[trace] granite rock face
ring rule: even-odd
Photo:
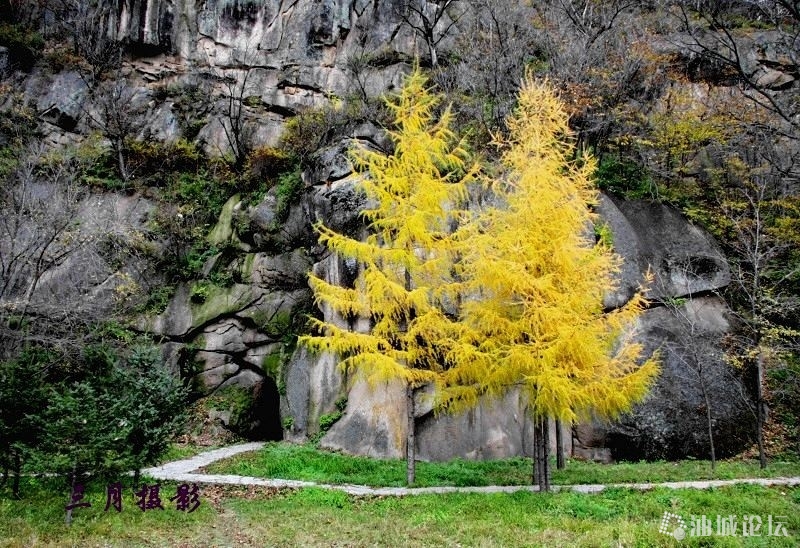
[[[644,274],[649,271],[654,277],[646,292],[648,299],[659,301],[666,299],[695,295],[725,287],[730,283],[730,272],[729,267],[719,247],[709,234],[684,219],[679,212],[665,205],[641,200],[626,201],[602,195],[598,212],[613,234],[614,250],[624,258],[617,290],[606,298],[605,304],[609,308],[616,308],[627,302],[644,282]]]
[[[647,293],[654,307],[643,315],[636,335],[648,353],[659,349],[663,357],[664,373],[649,398],[616,425],[581,425],[566,443],[574,455],[605,461],[615,458],[657,458],[705,455],[707,445],[704,406],[697,402],[700,389],[696,376],[699,369],[713,401],[714,428],[721,440],[719,451],[722,455],[742,448],[748,441],[749,424],[744,418],[746,404],[737,385],[728,381],[736,375],[721,359],[720,339],[730,328],[725,302],[708,294],[729,284],[730,270],[714,239],[668,206],[641,201],[623,201],[602,196],[599,212],[613,233],[614,247],[623,258],[618,290],[605,300],[609,309],[625,304],[643,282],[648,271],[655,277]],[[483,459],[529,454],[532,440],[525,395],[509,394],[501,401],[483,400],[475,409],[455,416],[424,414],[417,419],[417,452],[422,459],[443,460],[457,457]],[[394,457],[405,455],[405,394],[403,386],[390,384],[372,389],[357,380],[348,390],[348,404],[343,417],[322,437],[321,445],[360,454]],[[314,273],[334,283],[342,283],[342,276],[348,275],[348,264],[328,257],[314,266]],[[323,206],[314,209],[322,219],[341,228],[359,223],[353,216],[347,222],[346,213],[358,210],[350,203],[332,219]],[[356,181],[345,179],[314,194],[315,201],[335,194],[358,196],[352,189]],[[321,310],[327,320],[338,321],[330,310]],[[685,356],[698,352],[694,363]]]
[[[216,95],[225,92],[215,82],[236,81],[236,93],[248,101],[243,113],[255,142],[275,144],[281,134],[286,117],[308,108],[327,104],[330,96],[344,97],[358,91],[378,95],[398,85],[407,63],[421,47],[414,32],[393,15],[399,6],[399,1],[331,0],[316,1],[276,0],[218,0],[200,3],[187,0],[116,0],[108,26],[113,37],[124,41],[130,50],[147,56],[147,62],[135,62],[136,73],[147,81],[187,82],[199,75]],[[223,128],[223,114],[211,118],[199,134],[211,152],[225,151],[229,146]],[[366,55],[376,58],[355,82],[348,62],[352,57]],[[224,110],[224,102],[216,106]]]
[[[662,372],[646,400],[617,422],[606,427],[605,445],[615,459],[679,459],[687,456],[710,459],[708,424],[710,412],[717,458],[724,458],[735,454],[752,443],[754,432],[753,418],[748,408],[751,403],[737,372],[724,361],[721,340],[730,330],[727,305],[717,296],[700,297],[647,311],[640,322],[640,338],[648,351],[662,350]]]
[[[164,339],[163,354],[184,375],[193,377],[196,391],[209,397],[229,389],[245,390],[262,411],[244,421],[249,435],[274,435],[279,420],[285,437],[300,441],[322,433],[321,445],[385,458],[405,454],[405,396],[403,387],[394,384],[372,387],[343,375],[332,355],[312,355],[289,342],[307,313],[338,321],[330,310],[316,308],[306,279],[309,270],[333,283],[344,283],[356,276],[357,264],[332,257],[317,244],[312,224],[320,221],[337,231],[360,237],[365,230],[359,212],[367,206],[346,151],[355,144],[389,152],[391,144],[377,126],[361,119],[335,135],[325,135],[324,145],[307,160],[302,197],[285,210],[274,187],[255,205],[231,199],[212,235],[214,245],[236,251],[230,264],[237,281],[224,288],[187,283],[178,288],[166,311],[154,318],[141,318],[140,326]],[[187,135],[187,128],[214,155],[231,149],[225,134],[227,93],[239,98],[250,145],[276,145],[290,116],[352,94],[375,96],[396,88],[414,56],[428,52],[418,35],[396,16],[402,0],[113,0],[106,31],[124,43],[129,54],[123,72],[143,121],[137,137],[170,142]],[[732,452],[747,442],[741,397],[724,382],[732,373],[720,357],[720,340],[731,327],[724,304],[712,294],[730,283],[730,271],[714,239],[665,205],[603,197],[597,210],[612,232],[614,249],[624,258],[617,289],[605,297],[609,310],[627,303],[650,271],[655,278],[646,291],[654,306],[642,318],[637,336],[649,350],[661,349],[665,371],[649,398],[616,424],[577,426],[569,443],[575,455],[601,459],[705,455],[705,401],[700,400],[699,379],[710,388],[713,420],[720,454]],[[432,416],[423,391],[418,398],[418,454],[424,459],[495,458],[530,453],[531,437],[525,395],[513,393],[498,401],[483,400],[475,409],[457,416]],[[33,72],[24,84],[51,144],[71,143],[89,132],[93,106],[85,81],[74,71],[52,75]],[[773,90],[796,86],[797,64],[791,57],[770,48],[768,36],[755,34],[744,61],[756,80]],[[145,228],[149,204],[141,198],[108,194],[93,205],[88,197],[81,219],[94,217],[123,229],[110,231],[122,240]],[[66,277],[110,279],[92,292],[101,303],[119,283],[107,261],[77,258],[43,282],[42,290],[57,291]],[[346,397],[343,415],[324,433],[320,419],[337,414]],[[9,71],[7,53],[0,47],[0,74]],[[351,60],[366,60],[357,75]],[[677,42],[664,45],[665,52],[674,54]]]

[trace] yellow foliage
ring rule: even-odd
[[[529,393],[535,417],[554,417],[569,422],[588,415],[613,417],[643,397],[658,370],[653,357],[640,366],[642,347],[631,340],[631,328],[646,304],[640,293],[624,307],[609,313],[603,310],[603,296],[612,290],[620,261],[605,244],[592,241],[594,216],[588,208],[598,200],[590,178],[596,164],[590,156],[574,163],[565,109],[548,86],[526,81],[516,114],[510,118],[502,169],[507,175],[492,184],[496,206],[471,213],[462,208],[470,183],[476,179],[477,169],[449,128],[451,117],[449,109],[434,123],[433,110],[440,99],[425,89],[425,78],[416,70],[397,97],[388,102],[396,117],[395,152],[391,157],[361,149],[352,152],[355,166],[365,175],[361,186],[374,206],[363,213],[371,232],[366,241],[358,241],[319,225],[320,241],[341,257],[355,259],[360,270],[352,288],[339,287],[312,275],[310,282],[319,306],[339,313],[343,322],[313,321],[320,335],[300,339],[312,349],[336,353],[343,368],[360,372],[373,382],[403,377],[408,383],[436,382],[438,410],[456,411],[475,405],[482,394],[500,394],[518,385]],[[369,319],[369,329],[356,330],[359,320]]]
[[[724,143],[728,137],[726,127],[731,125],[731,120],[718,113],[710,111],[692,96],[672,91],[668,95],[665,110],[654,115],[651,120],[653,129],[651,145],[665,154],[664,164],[666,168],[681,167],[686,163],[688,155],[695,153],[704,146],[712,142]]]
[[[321,336],[302,337],[302,342],[316,351],[332,351],[340,356],[342,368],[362,373],[373,383],[399,377],[413,385],[434,380],[442,367],[442,351],[437,349],[437,336],[449,330],[450,321],[443,312],[448,297],[454,294],[452,278],[453,250],[450,224],[462,214],[459,209],[467,196],[467,186],[475,177],[478,167],[469,163],[469,155],[450,129],[452,117],[449,108],[435,122],[434,111],[441,99],[425,88],[426,80],[419,70],[415,70],[407,79],[399,95],[386,102],[394,114],[396,127],[390,133],[396,152],[390,156],[364,149],[353,150],[351,154],[356,170],[364,174],[360,186],[374,206],[361,213],[368,222],[370,236],[364,241],[353,239],[321,225],[317,227],[321,242],[341,257],[355,259],[361,267],[353,288],[341,288],[313,275],[310,281],[317,303],[329,307],[351,323],[360,318],[370,318],[369,333],[361,333],[326,322],[315,322]]]
[[[566,110],[548,85],[527,80],[521,92],[518,110],[508,121],[510,133],[502,160],[510,175],[504,185],[496,185],[500,207],[486,209],[458,232],[460,251],[459,276],[465,281],[463,287],[473,297],[465,301],[458,339],[452,343],[448,361],[457,365],[443,372],[442,407],[455,411],[474,404],[481,393],[499,394],[516,384],[529,392],[535,417],[553,417],[569,422],[588,415],[614,417],[642,398],[658,371],[655,358],[637,366],[643,348],[630,340],[630,329],[646,303],[640,293],[619,311],[603,312],[603,296],[614,288],[614,275],[621,261],[604,245],[589,240],[595,217],[588,208],[598,199],[590,178],[595,166],[593,158],[583,158],[580,164],[573,162]]]

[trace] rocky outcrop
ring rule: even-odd
[[[800,68],[794,36],[790,33],[776,30],[751,30],[746,33],[726,33],[720,29],[719,33],[702,29],[694,29],[693,34],[675,33],[652,44],[656,52],[668,54],[680,59],[690,79],[697,82],[706,82],[722,86],[736,85],[743,78],[767,91],[783,91],[797,86]]]
[[[706,341],[698,358],[702,365],[705,384],[713,387],[715,431],[727,439],[723,452],[741,448],[748,438],[742,416],[746,403],[728,381],[734,374],[721,360],[720,338],[730,327],[724,302],[708,294],[729,284],[730,270],[719,248],[708,234],[685,220],[677,211],[664,205],[642,201],[625,201],[602,196],[598,211],[613,233],[614,248],[623,258],[618,290],[606,298],[607,307],[622,306],[644,282],[646,271],[654,275],[647,292],[655,307],[645,313],[638,327],[638,337],[649,353],[659,349],[663,356],[664,374],[650,397],[618,425],[583,425],[570,442],[576,455],[603,460],[614,458],[660,458],[666,455],[704,454],[703,407],[697,403],[699,384],[690,382],[698,366],[687,361],[685,352],[696,349],[685,331],[692,328],[695,338]],[[531,436],[525,397],[515,392],[498,401],[485,399],[473,410],[454,416],[421,413],[417,425],[418,452],[421,458],[435,460],[454,458],[497,458],[529,453]],[[313,366],[325,368],[324,385],[299,390],[304,394],[329,392],[332,396],[341,386],[348,391],[348,404],[344,415],[321,439],[322,446],[356,453],[392,457],[404,455],[405,425],[405,395],[403,386],[390,384],[370,388],[362,382],[331,381],[337,374],[329,356]],[[317,218],[333,223],[339,230],[360,225],[352,212],[358,211],[354,180],[346,178],[331,185],[322,186],[310,197]],[[343,283],[345,276],[354,276],[346,263],[328,257],[314,266],[315,273],[333,283]],[[315,432],[313,420],[296,420],[297,432]],[[347,206],[332,209],[337,212],[332,218],[328,203],[341,199]],[[296,411],[308,410],[311,398],[301,406],[294,405]],[[335,319],[331,311],[322,309],[325,319]],[[315,382],[294,372],[300,382]],[[614,448],[627,447],[627,453]]]
[[[369,2],[362,0],[327,0],[315,2],[248,0],[217,0],[200,4],[186,0],[116,0],[116,9],[111,10],[108,26],[113,37],[123,41],[136,58],[130,65],[145,82],[169,82],[174,90],[185,84],[195,85],[198,77],[214,96],[231,94],[247,101],[242,110],[252,142],[275,144],[281,134],[286,117],[308,108],[328,104],[330,97],[344,97],[357,92],[376,96],[398,85],[407,61],[419,51],[424,51],[415,33],[394,15],[397,9],[395,0]],[[213,154],[228,150],[229,144],[224,132],[225,101],[212,105],[218,115],[208,119],[199,136]],[[349,62],[354,57],[369,59],[355,80]]]
[[[725,287],[730,283],[730,271],[723,253],[710,235],[697,226],[686,221],[679,212],[664,205],[641,200],[627,201],[602,195],[597,211],[612,232],[614,250],[624,258],[619,277],[617,290],[605,298],[606,308],[616,308],[628,301],[645,283],[645,274],[649,272],[654,278],[647,286],[646,296],[651,300],[662,301],[666,299],[696,295]]]
[[[616,423],[606,427],[605,445],[616,459],[679,459],[687,457],[710,458],[708,414],[710,410],[717,459],[736,454],[753,442],[754,420],[749,408],[752,404],[739,372],[725,362],[721,342],[730,329],[727,305],[717,297],[707,295],[649,310],[641,320],[640,339],[648,351],[661,350],[662,373],[646,399]]]
[[[40,118],[67,131],[73,131],[84,114],[84,107],[88,94],[88,89],[85,82],[77,72],[62,72],[56,76],[47,92],[38,99],[37,108]]]
[[[237,281],[219,286],[206,280],[180,285],[166,310],[155,318],[142,318],[139,326],[164,340],[164,354],[176,368],[194,379],[196,392],[212,398],[226,392],[246,394],[257,411],[244,413],[237,407],[219,407],[218,419],[251,436],[279,436],[275,425],[280,422],[286,437],[299,441],[322,433],[322,446],[381,457],[404,455],[405,396],[403,387],[393,384],[371,387],[360,380],[347,378],[330,355],[315,356],[290,344],[296,326],[308,312],[334,320],[331,310],[316,310],[305,278],[310,270],[335,284],[353,279],[358,265],[329,256],[316,242],[312,226],[316,221],[356,237],[364,232],[359,212],[366,206],[346,151],[354,142],[387,152],[392,147],[378,127],[361,119],[334,135],[325,135],[327,144],[307,159],[302,197],[287,205],[275,186],[256,204],[243,204],[237,195],[229,201],[208,239],[230,254],[210,260],[205,275],[221,260]],[[239,102],[251,144],[276,144],[289,116],[354,93],[376,96],[397,86],[410,58],[427,51],[417,35],[397,17],[398,0],[270,0],[113,0],[108,31],[127,46],[129,55],[123,71],[136,99],[120,107],[135,105],[142,120],[135,137],[172,141],[191,133],[213,154],[229,151],[225,134],[227,95]],[[608,309],[624,305],[652,272],[647,294],[653,304],[639,323],[638,337],[649,351],[661,350],[665,370],[650,397],[615,425],[580,425],[572,438],[573,453],[594,459],[705,455],[705,404],[699,382],[713,395],[712,417],[721,455],[735,450],[748,440],[738,385],[726,382],[732,373],[721,358],[720,339],[731,328],[724,303],[712,295],[730,282],[728,266],[712,238],[668,206],[641,201],[624,201],[603,196],[597,209],[613,235],[614,247],[623,258],[617,289],[605,297]],[[525,396],[512,392],[499,401],[485,399],[474,409],[456,416],[433,416],[422,392],[418,399],[418,453],[423,459],[493,458],[530,453],[531,436]],[[62,143],[91,129],[87,114],[94,113],[86,83],[75,70],[58,73],[34,72],[24,82],[51,143]],[[745,61],[748,73],[768,90],[796,86],[797,64],[764,35],[753,34]],[[116,195],[99,198],[96,210],[135,216],[134,228],[117,233],[118,239],[136,241],[132,233],[146,228],[147,200]],[[43,289],[58,291],[58,276],[109,277],[116,271],[107,262],[87,261],[77,256],[56,275],[43,281]],[[343,415],[324,433],[320,419],[337,415],[346,397]],[[110,301],[109,292],[121,284],[108,282],[95,292]],[[7,56],[0,47],[0,75],[6,70]],[[674,41],[661,52],[676,53]],[[360,59],[358,74],[352,59]]]

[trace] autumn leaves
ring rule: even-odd
[[[320,241],[341,259],[355,259],[361,267],[352,287],[341,287],[314,276],[309,279],[318,303],[334,309],[342,321],[312,320],[318,334],[301,339],[309,348],[337,353],[344,368],[364,374],[372,383],[401,377],[411,385],[435,383],[437,410],[453,412],[472,407],[482,395],[499,395],[516,386],[528,392],[534,417],[571,421],[591,415],[615,416],[643,397],[658,371],[655,359],[643,360],[642,347],[631,340],[630,330],[642,310],[644,299],[638,294],[623,309],[603,311],[603,295],[612,290],[619,259],[605,243],[588,239],[595,219],[589,207],[597,198],[591,178],[595,161],[584,155],[576,161],[564,109],[551,88],[527,78],[520,93],[518,108],[508,120],[508,136],[502,139],[500,160],[490,167],[472,159],[464,142],[453,133],[450,109],[435,117],[440,98],[428,91],[424,75],[415,69],[397,96],[387,100],[396,120],[390,134],[396,148],[391,156],[359,148],[351,153],[358,172],[364,175],[360,186],[372,207],[363,212],[369,235],[361,241],[319,225]]]

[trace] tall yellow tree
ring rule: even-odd
[[[585,156],[575,162],[567,115],[555,93],[547,86],[528,79],[524,83],[516,112],[508,119],[509,137],[501,144],[506,148],[501,161],[506,172],[494,184],[495,206],[476,214],[459,232],[461,293],[470,297],[464,300],[459,340],[449,343],[448,361],[456,365],[443,372],[442,407],[454,410],[474,405],[481,394],[500,394],[514,386],[527,390],[536,433],[534,479],[542,489],[549,489],[547,462],[549,418],[571,423],[580,418],[617,416],[643,397],[659,368],[652,358],[639,365],[643,348],[631,340],[630,328],[643,309],[644,299],[639,293],[624,308],[604,312],[603,295],[612,290],[620,260],[604,242],[595,243],[591,228],[596,218],[589,208],[598,198],[590,177],[596,166],[593,159]]]
[[[453,251],[452,226],[463,213],[460,209],[466,198],[468,185],[477,172],[463,146],[450,129],[452,117],[449,108],[435,121],[434,112],[441,99],[426,89],[426,78],[417,68],[406,80],[400,93],[386,102],[394,113],[395,127],[389,134],[395,145],[395,153],[389,156],[364,149],[355,149],[352,154],[356,170],[364,175],[360,185],[373,207],[361,212],[368,225],[369,235],[364,242],[354,239],[321,225],[317,226],[321,242],[342,258],[356,259],[361,271],[352,287],[339,287],[312,275],[310,281],[317,303],[327,305],[347,319],[368,318],[371,324],[368,333],[339,326],[332,322],[314,320],[319,336],[303,337],[300,341],[316,351],[328,351],[340,356],[342,369],[362,374],[373,383],[400,378],[407,382],[408,422],[407,455],[409,485],[414,481],[415,440],[413,390],[421,384],[438,380],[447,366],[444,357],[448,352],[440,342],[451,340],[453,295]]]

